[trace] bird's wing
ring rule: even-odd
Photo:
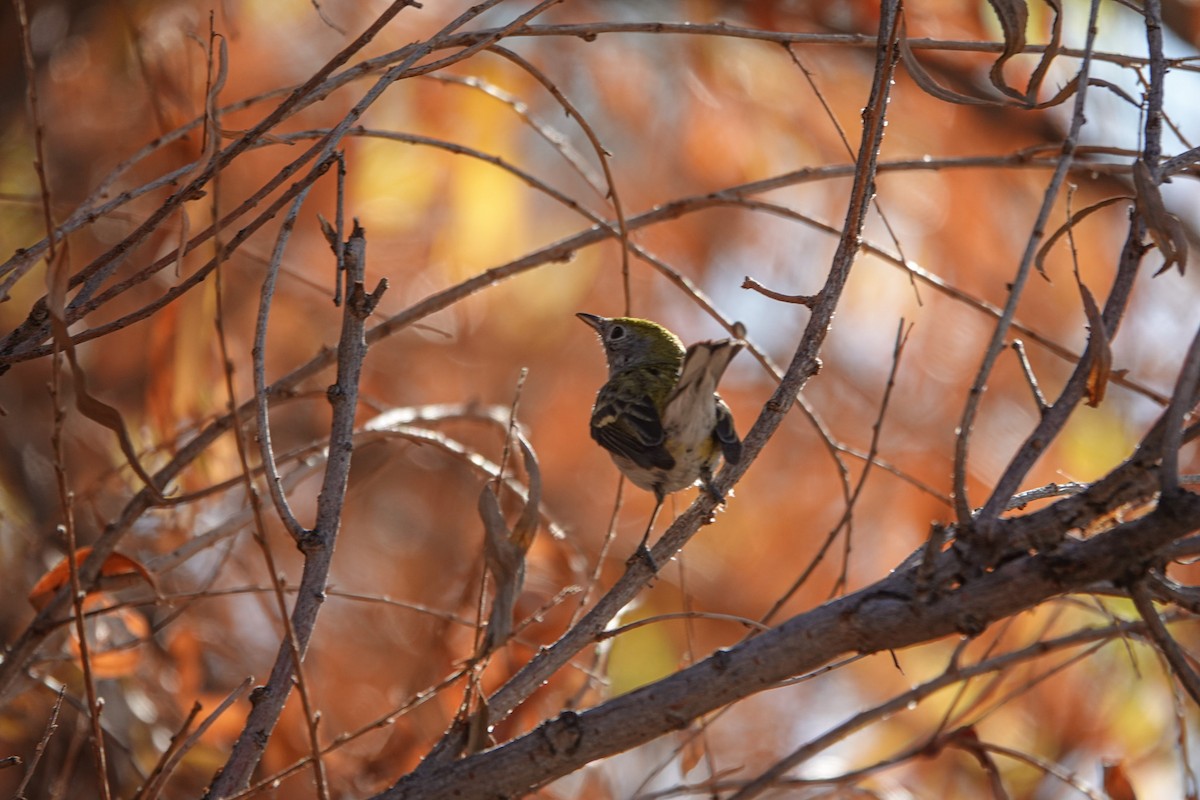
[[[602,391],[593,410],[590,427],[592,438],[610,452],[623,456],[643,468],[671,469],[676,462],[665,446],[665,432],[657,409],[649,395],[622,398],[620,415],[615,399]]]

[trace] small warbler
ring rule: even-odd
[[[591,437],[609,452],[618,469],[638,487],[655,493],[656,505],[636,554],[657,569],[647,547],[648,538],[666,495],[694,485],[698,481],[720,503],[725,499],[711,484],[712,474],[722,457],[729,463],[738,463],[742,452],[730,409],[715,391],[723,372],[744,343],[735,339],[697,342],[685,351],[680,339],[666,328],[648,320],[627,317],[609,318],[579,312],[577,316],[597,332],[605,349],[609,372],[608,379],[598,392],[590,420]]]

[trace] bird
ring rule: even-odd
[[[590,436],[609,453],[617,468],[638,487],[654,493],[656,504],[634,558],[641,558],[657,573],[657,567],[646,544],[666,495],[699,483],[720,504],[726,499],[712,484],[713,472],[722,459],[731,465],[740,462],[742,448],[730,408],[715,391],[728,364],[745,343],[740,340],[745,328],[738,322],[734,328],[738,338],[696,342],[685,350],[680,338],[657,322],[633,317],[610,318],[581,312],[576,315],[597,332],[607,357],[608,379],[599,390],[590,417]]]

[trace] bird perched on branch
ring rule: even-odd
[[[725,499],[712,485],[712,475],[720,460],[737,464],[741,455],[741,443],[736,432],[731,411],[715,390],[729,363],[743,345],[739,338],[697,342],[685,350],[680,339],[666,328],[648,320],[626,317],[608,318],[586,313],[576,315],[598,333],[606,354],[609,372],[608,381],[599,389],[590,420],[591,437],[609,452],[618,469],[638,487],[653,492],[657,503],[636,554],[658,571],[647,547],[648,538],[666,495],[694,485],[698,481],[720,503]],[[740,338],[742,326],[736,326]]]

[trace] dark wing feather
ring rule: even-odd
[[[643,468],[672,469],[676,462],[665,446],[665,433],[659,413],[650,397],[623,398],[622,413],[618,414],[616,403],[602,390],[592,414],[590,429],[593,439],[608,451],[626,458]]]
[[[732,413],[728,406],[720,397],[716,397],[717,411],[716,425],[714,433],[719,443],[725,461],[731,464],[737,464],[741,457],[742,445],[736,432]]]

